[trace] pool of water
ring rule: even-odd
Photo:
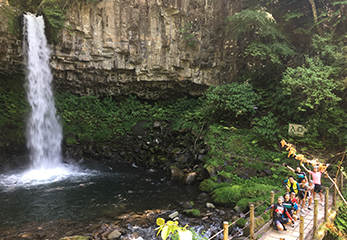
[[[181,186],[168,182],[163,175],[156,173],[150,173],[134,167],[118,165],[116,169],[91,161],[71,166],[66,165],[67,172],[46,178],[40,177],[43,173],[37,172],[29,173],[17,170],[0,175],[0,226],[14,228],[32,222],[42,223],[51,221],[68,220],[88,223],[114,220],[114,217],[128,211],[142,211],[148,209],[166,208],[169,204],[173,205],[178,201],[188,201],[195,198],[200,193],[195,187]],[[37,176],[32,179],[32,175]]]

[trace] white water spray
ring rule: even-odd
[[[30,13],[24,16],[24,43],[23,50],[26,57],[27,71],[26,77],[27,79],[27,95],[31,108],[31,114],[27,124],[27,145],[30,151],[30,158],[33,169],[51,169],[61,166],[61,153],[62,131],[62,127],[59,123],[56,117],[56,112],[51,84],[53,78],[49,63],[51,52],[48,46],[44,31],[44,21],[42,16],[36,17]]]

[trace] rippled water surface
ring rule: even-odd
[[[112,220],[116,216],[130,210],[142,211],[148,209],[162,208],[175,203],[179,197],[180,201],[192,199],[197,196],[198,191],[192,187],[180,186],[170,183],[157,173],[149,173],[142,170],[130,167],[120,166],[115,169],[91,162],[76,166],[67,166],[49,173],[41,172],[37,170],[31,173],[14,171],[0,175],[0,227],[13,227],[32,222],[43,222],[54,221],[63,219],[67,220],[91,222]],[[46,174],[50,174],[47,179]]]

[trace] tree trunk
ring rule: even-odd
[[[313,13],[314,21],[316,25],[319,35],[323,35],[323,31],[322,30],[317,24],[318,20],[316,19],[318,18],[317,15],[317,11],[316,7],[315,2],[314,0],[309,0],[310,3],[312,8]]]

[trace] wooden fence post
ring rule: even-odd
[[[271,205],[274,204],[274,199],[275,195],[274,191],[271,191],[271,200],[270,201]],[[273,208],[271,208],[270,211],[270,217],[272,220],[273,216]]]
[[[314,220],[313,224],[314,224],[313,228],[314,228],[313,234],[313,238],[316,238],[318,234],[318,199],[315,199],[314,202]]]
[[[337,190],[335,185],[334,184],[333,198],[333,204],[334,208],[336,205],[336,200]],[[336,184],[336,178],[333,179]]]
[[[228,223],[229,222],[225,221],[223,223],[223,240],[228,240],[228,234],[229,236],[228,231]]]
[[[329,188],[326,188],[325,197],[325,204],[324,217],[324,221],[327,222],[328,220],[328,209],[329,193]]]
[[[299,232],[300,230],[299,240],[304,240],[304,215],[301,215],[300,218],[300,227]]]
[[[254,240],[254,206],[252,203],[250,206],[250,240]]]

